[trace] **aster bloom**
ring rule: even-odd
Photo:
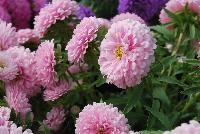
[[[54,45],[53,40],[49,41],[46,41],[40,44],[39,48],[37,50],[35,55],[36,67],[35,66],[36,71],[36,75],[37,79],[41,85],[45,87],[51,85],[55,81],[55,77],[56,73],[54,69],[55,64],[56,64],[54,52]]]
[[[56,23],[56,21],[60,20],[64,20],[64,19],[69,17],[71,15],[75,14],[76,10],[77,12],[78,7],[77,3],[75,1],[67,0],[53,0],[52,3],[47,5],[44,8],[43,7],[39,13],[39,15],[35,17],[34,28],[37,33],[38,33],[39,37],[43,37],[45,33],[46,33],[48,29],[51,25]]]
[[[146,21],[148,21],[153,17],[158,14],[164,5],[168,0],[119,0],[118,12],[120,13],[124,13],[128,12],[137,14],[138,15]]]
[[[76,74],[80,72],[84,72],[88,70],[88,65],[86,64],[81,63],[80,65],[76,64],[71,65],[68,69],[71,74]]]
[[[19,113],[23,116],[21,117],[25,117],[26,113],[31,111],[31,105],[27,102],[29,101],[27,97],[26,98],[26,94],[21,91],[20,90],[19,88],[11,84],[7,85],[6,86],[6,96],[5,98],[10,108],[12,108],[17,112],[15,113]]]
[[[13,61],[11,58],[6,52],[0,51],[0,80],[4,81],[5,82],[15,79],[19,71],[17,64],[14,62]]]
[[[187,5],[185,4],[188,4],[188,8],[193,12],[196,13],[200,18],[200,0],[170,0],[166,5],[166,7],[165,8],[170,11],[174,13],[183,11],[185,6]],[[162,23],[166,23],[171,22],[171,18],[168,16],[164,10],[162,10],[160,16],[160,22]]]
[[[22,46],[18,47],[16,46],[11,48],[7,50],[6,49],[6,53],[10,56],[13,61],[14,62],[16,63],[19,70],[17,79],[13,80],[15,82],[12,82],[13,84],[21,89],[24,89],[24,92],[27,93],[27,96],[32,96],[33,94],[31,93],[34,93],[38,91],[38,82],[36,80],[35,59],[34,61],[35,54],[30,51],[30,49],[26,49]]]
[[[143,19],[135,14],[134,13],[130,14],[132,13],[122,13],[118,15],[116,15],[116,16],[112,18],[111,22],[113,23],[127,19],[131,19],[135,21],[139,21],[141,23],[145,23]]]
[[[111,24],[112,23],[108,20],[103,18],[98,18],[98,20],[100,24],[100,26],[108,28],[110,28]]]
[[[50,112],[47,113],[46,120],[43,121],[45,125],[46,125],[51,129],[55,131],[59,130],[59,129],[64,122],[65,120],[65,112],[62,106],[58,106],[60,107],[53,107]]]
[[[31,18],[31,7],[29,1],[30,0],[7,0],[9,1],[8,4],[8,9],[11,14],[12,17],[12,21],[14,25],[17,29],[26,28],[30,27],[29,26],[29,22]]]
[[[142,78],[148,73],[150,65],[154,60],[154,50],[156,47],[155,41],[152,36],[149,28],[145,24],[141,24],[140,22],[127,19],[127,20],[120,21],[112,24],[112,25],[101,44],[100,49],[100,54],[98,62],[100,66],[100,70],[103,75],[106,76],[107,82],[114,84],[118,87],[121,88],[131,87],[136,85],[140,83]]]
[[[0,133],[3,134],[33,134],[31,130],[30,129],[26,129],[23,133],[23,128],[21,127],[17,127],[16,124],[12,123],[14,124],[12,124],[9,126],[3,125],[5,126],[0,126]]]
[[[39,43],[37,42],[39,42],[39,38],[36,34],[34,30],[30,29],[26,28],[28,29],[22,29],[18,30],[17,35],[17,40],[19,44],[23,44],[30,41],[33,42]]]
[[[44,7],[48,2],[48,0],[33,0],[34,10],[36,13],[36,14],[39,13],[40,9]]]
[[[0,5],[0,19],[4,21],[9,22],[11,21],[11,17],[7,10],[3,7]]]
[[[13,26],[12,28],[12,24],[10,23],[7,24],[6,22],[0,20],[0,30],[1,28],[0,35],[0,51],[2,50],[6,50],[11,47],[19,45],[18,44],[16,41],[16,30]]]
[[[46,88],[44,92],[44,100],[47,101],[53,101],[57,99],[66,93],[70,90],[71,90],[71,82],[69,82],[65,80],[62,80],[58,82],[55,82],[51,85],[47,87]]]
[[[88,105],[79,113],[79,117],[76,121],[76,125],[75,133],[78,134],[124,134],[122,133],[127,134],[129,131],[129,126],[127,123],[128,120],[125,117],[121,112],[119,112],[117,108],[110,104],[111,105],[107,105],[104,103],[93,103],[93,105]]]
[[[88,47],[88,43],[89,43],[95,39],[97,37],[96,32],[97,32],[100,25],[100,24],[97,18],[95,17],[90,17],[88,18],[84,18],[76,27],[76,28],[73,33],[74,33],[72,38],[68,43],[66,47],[66,49],[68,52],[68,60],[73,63],[77,63],[84,60],[84,56]]]
[[[163,134],[199,134],[200,132],[200,126],[199,122],[198,122],[194,120],[191,120],[189,124],[185,123],[181,124],[182,125],[177,127],[173,130],[164,132]]]
[[[85,6],[81,4],[79,5],[79,9],[76,14],[78,18],[82,20],[85,16],[86,17],[94,16],[96,15],[92,12],[91,8]]]

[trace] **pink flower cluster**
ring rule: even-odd
[[[188,8],[193,12],[196,13],[200,18],[200,0],[170,0],[166,5],[166,7],[165,8],[170,11],[174,13],[183,11],[185,6],[187,5],[185,4],[188,4]],[[167,23],[171,21],[171,19],[166,13],[164,10],[164,8],[161,12],[160,17],[160,22],[163,23]]]
[[[76,121],[76,128],[75,133],[78,134],[120,134],[128,134],[129,132],[129,126],[127,123],[128,121],[122,113],[118,111],[118,109],[110,104],[111,105],[107,105],[104,103],[93,103],[93,105],[88,105],[79,113],[79,117]]]
[[[189,124],[185,123],[181,124],[182,125],[177,127],[173,130],[164,132],[164,134],[200,134],[200,123],[194,120],[191,120]]]
[[[98,30],[98,28],[104,23],[99,23],[103,21],[102,20],[100,21],[95,17],[91,17],[87,18],[85,17],[76,27],[76,28],[73,33],[74,33],[72,38],[68,43],[66,47],[66,49],[68,52],[68,60],[73,63],[78,63],[84,60],[84,56],[88,47],[88,44],[92,41],[97,37],[96,33]]]
[[[53,107],[50,112],[47,113],[46,121],[45,119],[43,122],[43,123],[49,127],[51,129],[55,131],[57,131],[61,126],[64,122],[65,120],[65,112],[62,106],[57,106],[59,107]]]
[[[26,129],[23,133],[23,128],[21,127],[16,127],[18,126],[11,121],[9,121],[10,117],[11,109],[10,109],[6,107],[0,107],[0,134],[33,134],[31,130],[30,129]]]
[[[75,14],[76,10],[77,12],[78,7],[77,3],[75,1],[67,0],[53,0],[52,3],[51,3],[47,5],[43,8],[41,10],[39,13],[39,15],[35,17],[34,28],[37,33],[40,36],[38,37],[43,37],[44,35],[47,31],[50,26],[56,23],[56,21],[60,20],[64,20],[64,19],[69,17],[70,15]]]
[[[118,23],[113,23],[101,44],[100,49],[100,56],[98,61],[100,66],[100,70],[102,74],[106,77],[108,83],[114,84],[120,88],[124,88],[134,86],[140,83],[142,78],[148,73],[151,64],[154,60],[154,50],[156,47],[155,40],[152,36],[149,29],[146,25],[141,23],[138,21],[134,21],[130,19],[125,20],[116,22]]]

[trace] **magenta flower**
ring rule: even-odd
[[[108,83],[114,84],[120,88],[124,88],[134,86],[140,83],[142,78],[148,73],[151,64],[154,60],[154,50],[156,47],[155,41],[152,36],[149,28],[145,24],[141,24],[140,22],[128,19],[126,20],[117,22],[112,24],[112,25],[101,44],[100,49],[100,56],[98,62],[100,66],[100,70],[102,74],[106,77]]]
[[[48,1],[50,0],[33,0],[34,10],[36,14],[39,13],[39,12],[41,9],[42,8],[47,4],[48,4]]]
[[[118,15],[117,15],[114,17],[113,18],[111,21],[113,23],[124,20],[129,19],[131,19],[135,21],[139,21],[140,23],[144,23],[145,24],[144,20],[140,17],[133,13],[132,14],[130,13],[122,13]]]
[[[0,19],[7,22],[11,22],[11,17],[6,8],[5,8],[0,5]]]
[[[199,122],[192,120],[189,124],[185,123],[181,124],[182,125],[177,127],[173,130],[164,132],[163,134],[199,134],[200,130],[200,126]]]
[[[38,33],[39,37],[43,37],[45,33],[46,33],[48,29],[51,25],[56,23],[56,21],[60,20],[64,20],[64,19],[69,17],[70,15],[75,14],[76,10],[77,12],[78,7],[77,3],[75,1],[67,0],[53,0],[51,4],[46,5],[45,7],[40,10],[39,15],[35,17],[34,28],[37,33]]]
[[[97,35],[96,34],[100,25],[100,24],[97,18],[95,17],[90,17],[88,18],[84,18],[76,27],[76,28],[73,33],[74,33],[73,37],[72,38],[68,43],[66,47],[66,49],[68,52],[68,60],[73,63],[77,63],[83,61],[84,57],[85,54],[88,47],[88,43],[95,39]]]
[[[59,130],[59,129],[64,122],[65,120],[65,112],[63,108],[64,107],[58,106],[60,107],[53,107],[50,112],[47,113],[47,115],[46,120],[43,121],[45,125],[46,125],[51,129],[55,131]]]
[[[128,134],[129,130],[129,126],[127,123],[128,120],[125,117],[121,112],[119,112],[117,108],[112,106],[111,104],[109,105],[104,104],[106,103],[93,103],[93,105],[88,105],[79,113],[79,117],[76,121],[76,126],[75,133],[78,134]]]
[[[0,51],[2,50],[6,50],[11,47],[19,45],[18,44],[16,41],[16,30],[14,27],[13,28],[11,23],[7,24],[6,22],[0,20],[0,30],[1,28],[0,33]]]
[[[35,58],[36,64],[36,76],[39,82],[42,86],[46,87],[50,85],[55,81],[55,77],[56,73],[55,74],[54,66],[56,63],[54,53],[54,45],[53,40],[51,41],[46,41],[40,44],[40,45],[37,51],[36,52]]]
[[[55,82],[51,85],[46,87],[45,91],[44,92],[44,100],[47,101],[53,101],[57,99],[66,93],[70,90],[71,90],[71,84],[73,84],[69,81],[70,82],[63,80],[62,80],[58,82]]]

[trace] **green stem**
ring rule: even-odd
[[[79,88],[82,89],[82,87],[78,80],[77,81],[68,69],[67,68],[67,72],[73,80],[74,81],[75,81]]]
[[[187,102],[181,112],[182,114],[186,112],[196,101],[197,99],[200,95],[200,93],[196,93],[196,94],[191,95],[188,102]]]
[[[183,37],[183,33],[180,33],[177,43],[172,53],[172,56],[176,55],[176,54],[178,51]]]

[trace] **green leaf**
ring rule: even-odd
[[[193,39],[194,39],[195,35],[195,26],[194,25],[190,25],[190,38]]]
[[[159,99],[163,102],[169,105],[170,103],[170,101],[164,89],[162,88],[155,88],[153,91],[153,97]]]
[[[155,110],[155,109],[145,106],[147,107],[145,107],[147,111],[148,111],[161,122],[163,126],[165,126],[166,129],[171,129],[172,128],[169,118],[163,113]]]
[[[143,90],[142,88],[139,88],[140,86],[137,87],[129,90],[128,93],[129,95],[127,104],[124,109],[123,112],[125,114],[129,113],[137,103],[139,100],[142,94]]]
[[[163,134],[163,132],[161,131],[143,131],[139,134]]]
[[[188,64],[196,66],[200,66],[200,60],[194,59],[187,59],[184,61]]]
[[[161,81],[166,83],[178,85],[184,87],[188,86],[187,85],[178,80],[174,77],[170,76],[165,76],[158,78],[158,81]]]
[[[184,94],[189,96],[196,93],[200,92],[200,88],[198,87],[191,87],[181,92],[181,94]]]

